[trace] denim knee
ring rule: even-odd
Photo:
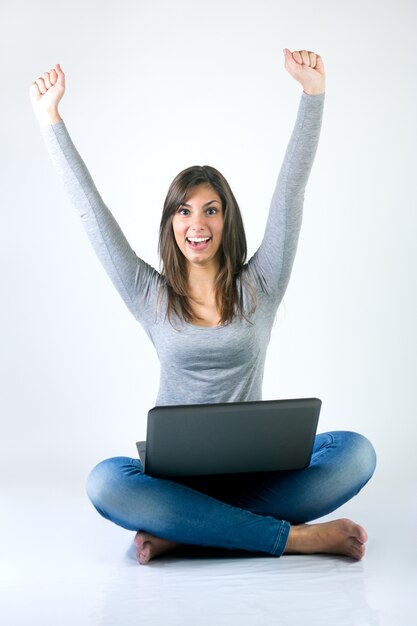
[[[375,450],[371,442],[364,435],[354,432],[347,433],[352,452],[352,458],[351,462],[352,472],[356,474],[357,480],[361,488],[369,481],[375,471],[377,459]]]
[[[120,472],[120,467],[125,463],[130,463],[131,459],[124,457],[114,457],[102,461],[95,466],[88,475],[86,483],[86,491],[90,500],[99,513],[107,517],[106,511],[114,496],[117,491],[118,475]]]

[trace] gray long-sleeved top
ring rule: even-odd
[[[62,178],[71,201],[78,212],[94,249],[110,278],[129,309],[143,327],[156,349],[161,365],[159,390],[156,405],[204,403],[259,400],[262,396],[262,384],[266,352],[275,315],[288,283],[296,251],[302,216],[304,193],[319,139],[324,99],[324,95],[310,96],[303,92],[294,129],[289,143],[272,198],[263,241],[257,251],[245,266],[237,286],[242,290],[247,319],[236,319],[227,325],[212,327],[199,326],[176,319],[172,325],[166,318],[166,298],[162,289],[162,298],[157,296],[165,281],[158,272],[135,254],[113,216],[102,200],[85,165],[73,144],[63,121],[43,128],[43,135],[55,166]],[[254,312],[250,313],[252,298],[247,282],[255,289],[257,306]]]

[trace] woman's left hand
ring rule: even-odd
[[[311,51],[301,50],[292,52],[285,47],[284,52],[286,70],[302,85],[304,91],[310,95],[318,95],[325,92],[325,72],[323,62],[321,56]]]

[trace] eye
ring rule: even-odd
[[[213,215],[217,214],[218,210],[217,208],[213,207],[209,207],[207,210],[207,214],[209,215]]]
[[[177,213],[184,216],[189,214],[190,213],[188,209],[181,207],[179,207],[177,211]]]

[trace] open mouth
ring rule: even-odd
[[[211,239],[211,237],[187,237],[186,239],[191,248],[196,249],[202,249],[206,247],[208,243]]]

